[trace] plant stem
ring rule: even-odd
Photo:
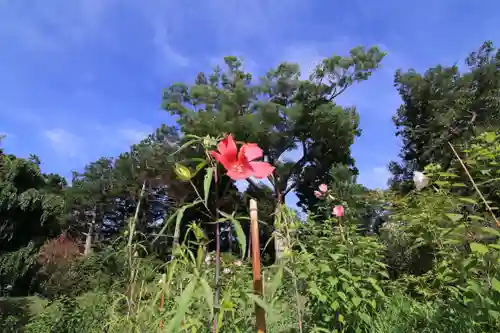
[[[489,211],[495,222],[498,227],[500,227],[500,223],[496,217],[492,209],[487,202],[487,201],[476,184],[467,168],[465,164],[458,154],[453,146],[449,141],[448,143],[452,150],[454,154],[457,158],[472,184],[475,190],[478,194]]]

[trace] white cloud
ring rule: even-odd
[[[125,151],[132,145],[138,143],[153,131],[153,127],[137,122],[130,121],[115,125],[93,124],[82,125],[77,129],[64,128],[62,127],[43,129],[41,133],[45,138],[52,149],[61,157],[76,159],[81,162],[85,163],[102,156],[113,156]]]
[[[53,128],[51,129],[47,129],[43,131],[43,134],[46,138],[54,151],[59,154],[69,157],[73,158],[79,155],[85,147],[83,139],[77,135],[66,130],[61,128]]]
[[[360,170],[360,174],[358,178],[358,182],[368,187],[373,189],[378,188],[383,189],[387,188],[387,183],[391,175],[391,174],[387,167],[375,167],[370,170]]]

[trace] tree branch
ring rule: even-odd
[[[256,188],[257,189],[259,189],[259,187],[257,183],[253,180],[249,178],[246,179],[250,186],[252,186]]]
[[[285,187],[288,183],[289,178],[300,168],[304,165],[307,159],[308,154],[307,147],[305,141],[302,141],[303,155],[292,167],[286,176],[281,179],[280,180],[280,187],[285,189],[284,195],[285,195],[290,192],[292,188],[297,184],[295,182],[292,187],[288,188]]]

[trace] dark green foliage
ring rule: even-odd
[[[400,153],[402,164],[391,163],[390,168],[394,176],[392,183],[394,188],[406,192],[411,188],[410,182],[413,171],[422,171],[427,164],[438,163],[446,169],[454,157],[448,145],[448,141],[456,145],[464,145],[474,136],[486,131],[496,131],[499,125],[500,117],[500,97],[498,93],[500,86],[500,50],[496,50],[491,42],[485,42],[477,52],[472,53],[466,60],[468,71],[461,73],[457,66],[445,67],[440,65],[430,69],[423,75],[411,70],[405,73],[398,71],[395,76],[395,84],[403,101],[394,118],[394,122],[397,128],[396,135],[402,137],[403,147]]]
[[[311,75],[310,80],[301,80],[298,66],[294,64],[284,63],[257,80],[252,80],[252,75],[244,71],[241,61],[234,57],[225,57],[226,70],[218,67],[210,74],[199,73],[193,85],[175,84],[166,89],[164,95],[164,109],[174,115],[179,116],[178,122],[182,131],[187,134],[217,137],[225,133],[232,133],[237,140],[256,143],[263,149],[266,160],[277,167],[273,189],[276,199],[280,202],[284,202],[284,195],[297,188],[301,206],[306,209],[313,206],[309,204],[310,188],[326,180],[326,175],[333,163],[340,163],[354,167],[350,149],[355,136],[360,134],[358,127],[359,117],[355,109],[343,109],[335,104],[334,99],[352,85],[368,78],[378,66],[384,55],[377,48],[365,49],[360,47],[352,50],[348,57],[333,56],[324,60]],[[296,149],[302,149],[302,157],[295,161],[283,161],[283,154]]]
[[[15,250],[32,242],[39,244],[48,238],[53,237],[59,233],[62,227],[63,220],[61,218],[64,207],[64,202],[60,194],[65,184],[58,175],[44,175],[40,170],[38,158],[34,157],[28,159],[18,158],[13,155],[6,155],[0,154],[0,253]]]

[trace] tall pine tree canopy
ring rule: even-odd
[[[300,206],[306,209],[315,201],[310,189],[328,180],[328,172],[333,164],[340,163],[355,169],[350,147],[354,143],[354,138],[360,134],[358,114],[354,108],[343,108],[335,103],[336,98],[355,83],[366,80],[379,65],[385,54],[375,47],[368,49],[358,47],[351,50],[349,57],[333,56],[322,61],[311,74],[309,80],[302,79],[298,64],[283,63],[267,72],[264,76],[254,80],[252,74],[245,72],[241,61],[235,57],[225,57],[225,68],[216,67],[211,74],[199,73],[192,85],[174,84],[165,90],[162,104],[165,110],[178,117],[178,123],[183,133],[202,136],[209,135],[216,137],[226,133],[232,133],[236,140],[256,143],[263,149],[265,159],[277,168],[274,177],[273,191],[278,202],[284,202],[285,195],[293,190],[297,191]],[[289,161],[284,159],[284,154],[293,151],[300,151],[299,159]]]

